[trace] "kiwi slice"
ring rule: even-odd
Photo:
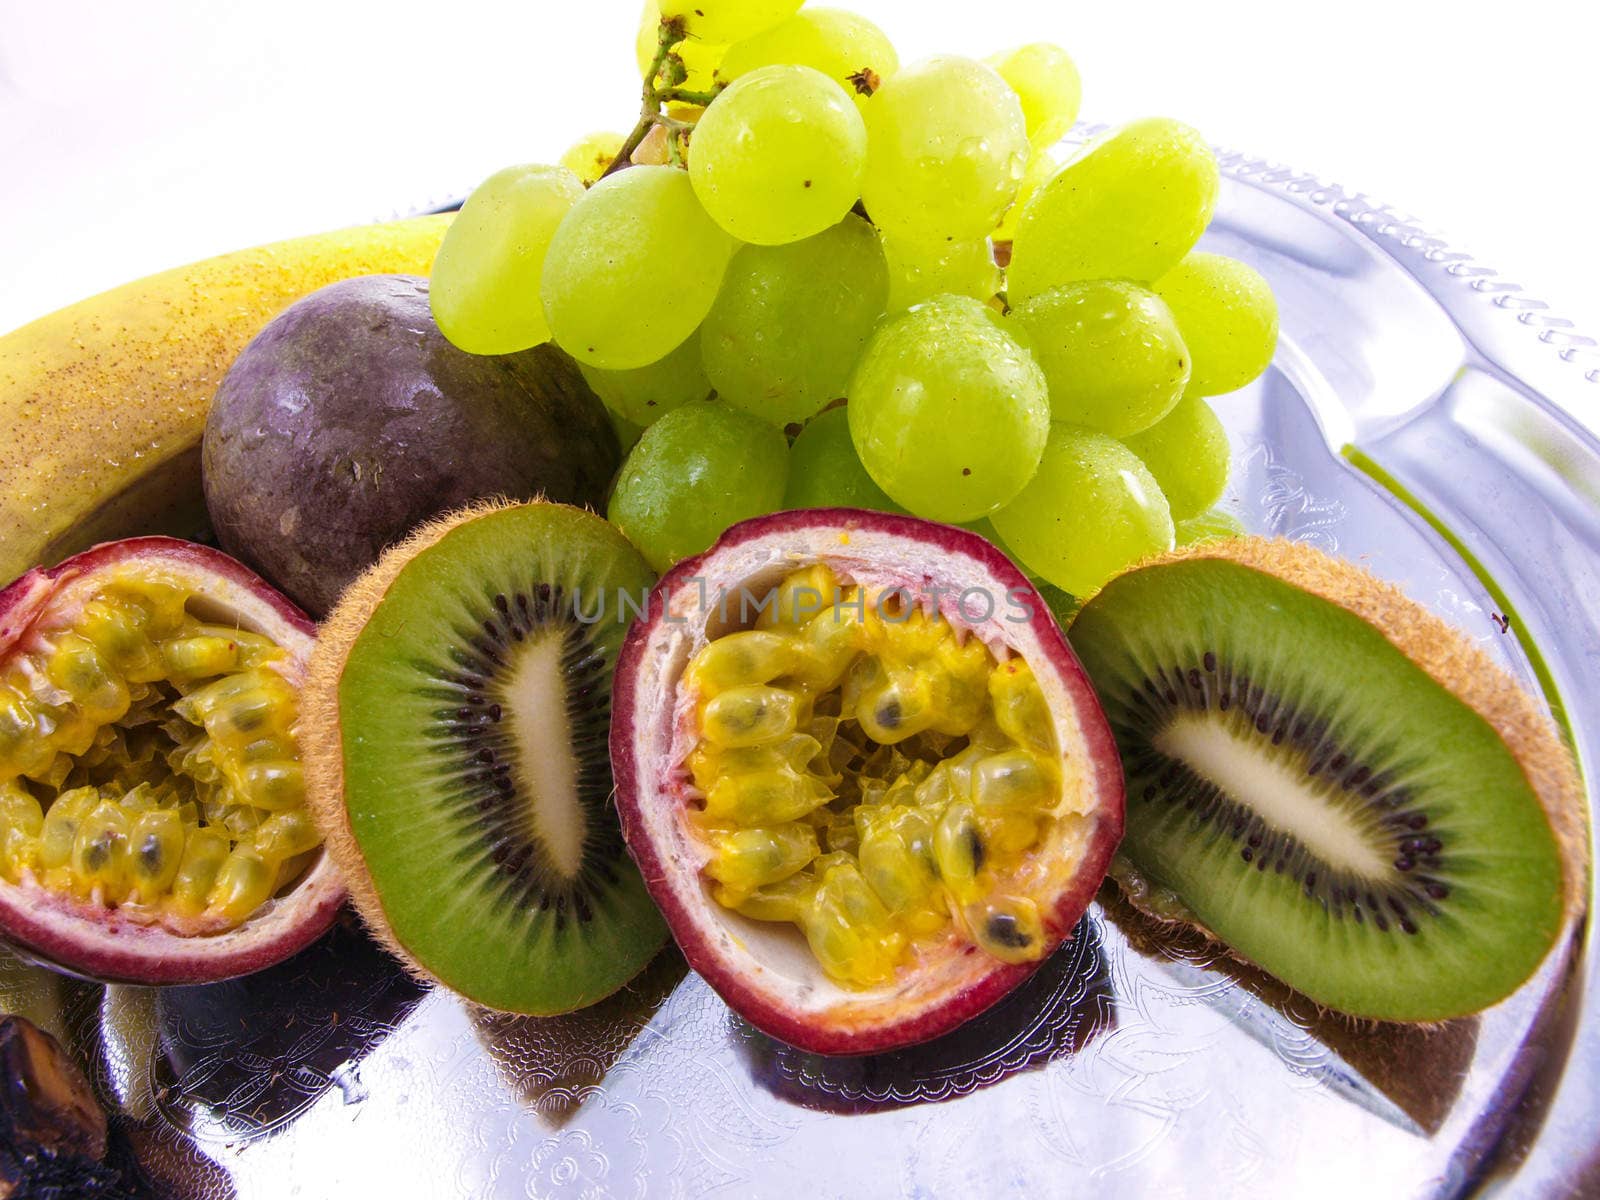
[[[1345,1014],[1426,1023],[1475,1012],[1507,996],[1536,969],[1581,901],[1586,862],[1581,794],[1571,756],[1532,702],[1468,640],[1388,585],[1343,562],[1288,542],[1242,539],[1178,553],[1117,578],[1084,606],[1069,637],[1094,682],[1119,744],[1127,777],[1126,891],[1154,914],[1189,921],[1311,999]]]
[[[648,566],[618,532],[594,514],[558,504],[482,505],[426,526],[389,552],[346,592],[319,637],[306,691],[303,741],[311,804],[358,909],[376,935],[417,972],[490,1009],[537,1015],[563,1013],[602,999],[632,978],[664,944],[668,933],[625,849],[614,808],[607,742],[613,665],[626,629],[624,602],[638,604],[654,582]]]

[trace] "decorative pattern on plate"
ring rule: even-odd
[[[1347,519],[1347,505],[1340,499],[1314,495],[1309,491],[1302,475],[1279,456],[1267,442],[1260,442],[1251,447],[1239,460],[1240,467],[1246,469],[1258,464],[1266,479],[1257,501],[1264,514],[1262,531],[1313,545],[1327,553],[1336,553],[1339,548],[1338,526]]]
[[[1011,1074],[1081,1050],[1093,1038],[1116,1024],[1107,966],[1094,925],[1085,916],[1067,944],[1014,993],[964,1027],[932,1042],[895,1052],[858,1058],[833,1058],[797,1051],[739,1022],[745,1056],[757,1085],[807,1107],[845,1113],[947,1100],[993,1084]]]
[[[147,1085],[163,1118],[198,1142],[219,1142],[234,1146],[268,1135],[295,1119],[331,1088],[339,1087],[347,1103],[363,1099],[357,1068],[363,1053],[390,1034],[425,992],[363,934],[348,915],[330,934],[294,960],[247,979],[205,986],[162,989],[155,1000],[157,1039],[149,1065]]]

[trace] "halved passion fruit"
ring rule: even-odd
[[[0,592],[0,935],[29,954],[71,972],[105,980],[149,984],[209,982],[261,969],[307,945],[330,925],[345,894],[306,810],[296,735],[300,686],[316,630],[299,610],[242,565],[214,550],[169,538],[147,537],[101,545],[48,570],[33,570]]]
[[[683,562],[662,580],[622,650],[614,690],[611,752],[627,845],[690,963],[741,1016],[772,1036],[820,1054],[866,1053],[912,1044],[951,1030],[1010,991],[1069,935],[1102,880],[1123,827],[1122,775],[1109,729],[1084,673],[1036,591],[1004,555],[974,533],[905,517],[844,508],[776,514],[737,524],[703,556]]]

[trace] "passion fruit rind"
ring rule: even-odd
[[[0,871],[0,935],[27,955],[64,972],[102,981],[154,985],[206,983],[249,973],[279,962],[312,942],[331,925],[346,894],[332,862],[300,830],[278,864],[278,888],[263,897],[257,881],[243,879],[225,902],[164,906],[141,894],[123,896],[128,903],[106,903],[102,890],[47,885],[30,870]],[[298,693],[315,637],[315,626],[305,614],[248,568],[216,550],[169,537],[143,537],[98,545],[51,568],[35,568],[0,592],[0,662],[28,652],[30,636],[57,640],[75,627],[54,628],[54,620],[93,602],[104,587],[122,580],[176,587],[183,593],[184,614],[239,633],[234,639],[196,637],[186,648],[204,657],[207,642],[234,642],[240,656],[271,643],[259,669]],[[13,765],[0,789],[19,804],[44,784]],[[0,823],[0,851],[9,861],[15,837],[10,816]],[[73,714],[103,732],[121,718],[111,716],[104,724],[84,709]],[[219,675],[216,665],[196,662],[192,682]],[[279,815],[290,820],[305,809],[300,805]],[[129,691],[120,672],[112,690]],[[216,839],[226,855],[228,840]]]
[[[780,513],[735,525],[705,554],[680,564],[661,581],[621,652],[614,688],[611,751],[624,839],[687,958],[735,1011],[766,1033],[814,1053],[859,1055],[914,1044],[950,1031],[997,1001],[1031,974],[1074,929],[1104,877],[1123,828],[1122,774],[1114,742],[1091,685],[1042,598],[1008,558],[974,533],[909,517],[847,508]],[[1021,851],[1040,927],[1032,944],[1006,961],[980,946],[961,910],[958,883],[938,893],[951,905],[941,927],[926,935],[911,933],[891,979],[842,979],[831,976],[795,925],[755,908],[733,909],[747,895],[710,873],[726,831],[708,831],[705,794],[695,786],[690,758],[703,754],[704,660],[690,673],[691,660],[717,638],[755,626],[718,598],[761,594],[815,564],[825,564],[842,584],[923,598],[939,587],[939,611],[962,645],[976,637],[998,665],[1020,658],[1036,678],[1054,732],[1050,773],[1059,783],[1059,820],[1041,821],[1041,842]],[[805,870],[831,873],[830,830],[812,814],[807,820],[820,829],[822,855]],[[969,612],[954,601],[972,587],[999,600],[984,612]],[[896,927],[919,928],[896,909]]]

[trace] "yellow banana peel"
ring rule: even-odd
[[[0,337],[0,578],[0,585],[37,564],[49,564],[99,541],[145,533],[196,534],[206,528],[200,473],[200,442],[213,394],[236,355],[272,317],[296,299],[336,280],[372,273],[427,274],[450,217],[443,214],[346,229],[227,254],[136,281],[66,307]]]

